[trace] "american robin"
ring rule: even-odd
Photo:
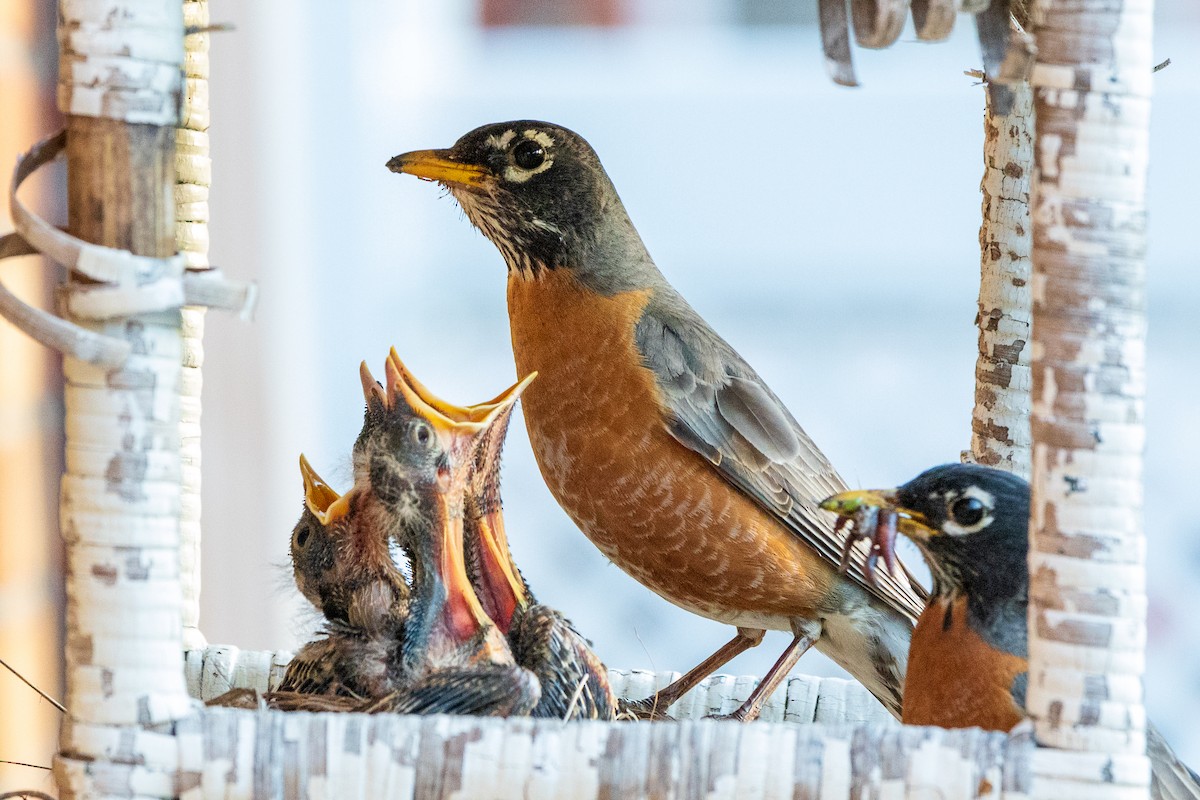
[[[455,421],[431,410],[407,385],[391,360],[386,364],[387,389],[374,382],[364,362],[360,371],[367,404],[363,430],[354,446],[355,489],[377,500],[385,515],[377,524],[408,554],[412,569],[412,585],[399,667],[411,683],[392,697],[365,707],[368,711],[467,713],[502,716],[527,715],[541,699],[538,680],[532,673],[516,664],[504,637],[484,611],[467,575],[463,552],[464,498],[477,449],[503,411],[509,411],[519,392],[479,421]]]
[[[522,403],[529,435],[542,475],[559,504],[597,547],[624,571],[678,607],[738,627],[736,637],[646,704],[663,710],[716,668],[760,641],[766,629],[790,631],[794,639],[735,717],[750,720],[804,651],[814,645],[848,670],[897,715],[912,625],[923,606],[923,594],[908,581],[887,575],[874,587],[865,581],[859,552],[847,578],[837,572],[841,540],[817,508],[818,499],[846,488],[841,478],[762,379],[686,302],[656,268],[592,148],[579,135],[547,122],[519,121],[483,126],[461,137],[451,149],[410,152],[391,159],[389,169],[445,184],[472,222],[498,247],[508,267],[508,307],[517,374],[541,373]]]
[[[901,720],[906,724],[1008,731],[1024,718],[1027,674],[1028,534],[1030,490],[1024,479],[1004,471],[978,465],[950,464],[928,470],[895,490],[848,491],[824,500],[823,507],[839,513],[853,513],[866,506],[898,514],[898,530],[917,545],[932,572],[933,592],[913,634]],[[1158,798],[1200,798],[1200,778],[1180,762],[1152,724],[1148,728],[1148,751],[1152,766],[1152,796]]]
[[[539,679],[542,695],[531,716],[565,719],[613,719],[618,703],[608,681],[607,670],[587,641],[558,610],[537,602],[512,556],[504,523],[500,485],[500,469],[502,452],[515,399],[536,375],[531,375],[489,402],[467,407],[450,404],[435,395],[415,378],[393,350],[390,358],[415,394],[430,406],[429,414],[441,413],[458,422],[496,416],[477,451],[465,501],[464,552],[469,576],[485,611],[506,636],[517,664],[532,671]]]

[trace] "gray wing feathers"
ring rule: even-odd
[[[1154,725],[1151,723],[1147,725],[1147,754],[1151,763],[1151,797],[1155,800],[1191,800],[1200,797],[1200,777],[1179,759]]]
[[[705,457],[725,479],[780,517],[785,524],[833,565],[839,563],[845,536],[832,532],[832,517],[818,510],[819,500],[848,488],[829,462],[760,377],[673,290],[659,288],[636,328],[636,341],[646,366],[655,372],[664,400],[673,415],[667,426],[680,443]],[[853,553],[850,576],[882,601],[915,619],[924,608],[924,592],[914,581],[901,581],[879,570],[879,587],[872,587],[864,577],[866,550],[860,546]]]
[[[767,459],[774,462],[786,462],[797,458],[801,451],[801,442],[795,431],[793,421],[785,414],[777,401],[758,383],[730,374],[728,382],[716,390],[716,406],[719,413],[731,426]]]

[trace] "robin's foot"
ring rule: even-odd
[[[618,707],[617,720],[668,721],[674,721],[674,718],[666,713],[669,705],[659,701],[657,694],[640,700],[631,700],[623,698],[618,700]]]
[[[745,722],[750,722],[756,720],[759,713],[757,709],[752,714],[748,710],[742,707],[729,714],[717,714],[707,715],[704,719]]]

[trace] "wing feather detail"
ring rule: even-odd
[[[833,530],[834,517],[817,507],[823,498],[848,489],[841,477],[780,401],[745,361],[675,294],[650,302],[636,328],[636,340],[645,365],[653,371],[669,413],[668,430],[678,442],[704,457],[722,477],[773,514],[835,568],[840,563],[846,535]],[[865,580],[866,547],[853,550],[848,576],[876,597],[915,620],[925,607],[926,590],[910,577],[901,578],[879,570],[877,587]]]

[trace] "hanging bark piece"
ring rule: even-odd
[[[850,21],[845,0],[818,0],[819,24],[825,60],[826,71],[834,82],[840,85],[851,87],[858,86],[853,66],[850,42]]]
[[[1081,753],[1054,753],[1036,763],[1035,794],[1040,797],[1145,797],[1148,776],[1142,682],[1146,634],[1145,543],[1141,524],[1145,370],[1145,199],[1151,71],[1152,0],[1042,0],[1033,11],[1039,59],[1031,80],[1035,90],[1037,182],[1033,192],[1033,448],[1030,572],[1030,666],[1027,705],[1040,743]],[[1097,762],[1109,763],[1107,780],[1095,785],[1077,771]]]
[[[1030,412],[1031,268],[1032,227],[1028,197],[1033,169],[1033,141],[1034,127],[1032,90],[1027,82],[1010,85],[1013,101],[1008,114],[999,114],[993,106],[991,92],[986,92],[984,160],[985,169],[981,183],[983,220],[980,228],[981,278],[977,319],[979,353],[976,364],[976,386],[969,459],[975,463],[1002,468],[1028,478],[1030,470]]]
[[[1008,48],[1011,28],[1010,23],[1009,0],[992,0],[986,8],[975,16],[978,37],[984,64],[984,71],[988,80],[986,84],[989,97],[989,106],[995,114],[1006,115],[1010,112],[1014,99],[1012,93],[1006,85],[997,80]]]
[[[855,39],[859,46],[871,49],[880,49],[888,47],[896,41],[903,30],[908,14],[909,0],[850,0]]]
[[[912,15],[918,39],[931,42],[944,40],[952,33],[955,20],[961,6],[960,0],[912,0]]]

